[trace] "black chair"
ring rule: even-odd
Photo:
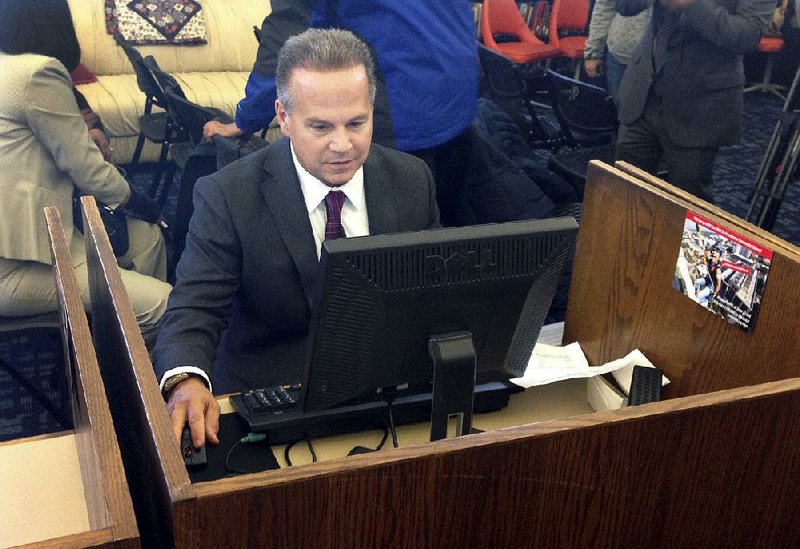
[[[234,121],[227,113],[218,109],[200,106],[187,99],[179,86],[169,86],[164,89],[168,104],[168,111],[173,121],[184,133],[188,138],[188,142],[195,147],[203,140],[203,128],[206,123],[212,120],[216,120],[226,124]]]
[[[610,163],[614,163],[616,152],[617,119],[615,105],[604,89],[573,79],[552,71],[547,71],[548,90],[554,114],[560,125],[565,146],[553,153],[548,166],[571,183],[582,200],[587,168],[590,161],[595,159]]]
[[[181,171],[181,176],[172,231],[173,254],[170,263],[170,272],[176,266],[185,245],[185,238],[190,218],[193,211],[192,193],[195,182],[200,177],[214,172],[217,168],[217,152],[213,143],[203,141],[203,126],[212,119],[224,123],[232,122],[231,117],[226,113],[217,109],[201,106],[187,99],[179,87],[170,86],[165,88],[169,112],[174,124],[182,130],[188,138],[188,142],[172,145],[171,152],[173,161]],[[158,198],[161,203],[165,200],[168,189],[166,187]],[[157,78],[164,80],[164,75],[157,74]]]
[[[531,147],[557,150],[565,143],[561,130],[537,112],[535,104],[539,96],[537,82],[541,83],[544,78],[529,67],[517,64],[510,59],[478,43],[479,59],[489,97],[493,102],[502,108],[521,129]]]
[[[153,185],[150,190],[150,196],[156,198],[163,205],[168,195],[173,182],[176,168],[184,169],[188,159],[202,139],[202,128],[204,123],[212,119],[217,119],[224,122],[231,122],[230,117],[222,111],[198,106],[187,99],[186,95],[175,77],[161,69],[152,56],[147,56],[144,60],[144,64],[148,73],[158,89],[168,115],[171,129],[180,138],[172,141],[169,150],[173,161],[169,166],[163,185],[158,185],[159,181],[154,181]],[[201,114],[192,113],[196,108]]]
[[[615,105],[604,89],[563,75],[548,69],[545,75],[548,83],[548,93],[555,116],[561,127],[566,144],[572,147],[591,146],[610,143],[615,140],[618,125]]]
[[[138,120],[140,131],[131,163],[131,167],[135,168],[139,163],[145,140],[161,145],[159,158],[150,188],[150,197],[155,196],[163,175],[168,166],[167,156],[172,143],[179,142],[186,139],[172,126],[170,117],[167,112],[167,102],[161,85],[157,82],[147,64],[158,66],[153,56],[143,57],[139,51],[131,45],[119,34],[115,34],[114,38],[118,45],[122,48],[132,65],[136,75],[138,87],[146,97],[144,111]],[[153,112],[153,107],[159,107],[162,112]]]

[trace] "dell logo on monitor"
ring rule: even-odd
[[[429,255],[424,258],[424,274],[426,278],[431,277],[452,277],[464,273],[482,274],[496,271],[498,266],[493,259],[491,249],[484,249],[480,251],[472,250],[465,253],[456,252],[446,258],[441,255]]]

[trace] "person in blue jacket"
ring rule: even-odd
[[[259,131],[274,119],[276,95],[275,72],[278,51],[287,39],[309,28],[343,28],[359,36],[372,50],[377,62],[378,90],[374,110],[374,142],[414,154],[426,161],[434,173],[443,223],[455,222],[456,195],[461,189],[466,154],[470,151],[469,126],[477,116],[478,72],[474,23],[469,0],[439,0],[435,2],[398,2],[394,0],[375,0],[368,2],[353,0],[273,0],[271,13],[263,21],[257,58],[245,90],[245,97],[238,103],[235,123],[208,122],[203,133],[207,139],[217,135],[232,137]]]

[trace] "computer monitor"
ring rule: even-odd
[[[571,218],[548,219],[371,236],[324,241],[321,257],[321,272],[310,329],[308,352],[304,374],[302,400],[307,411],[320,410],[404,385],[433,387],[432,440],[446,436],[449,416],[457,415],[462,419],[461,432],[468,433],[471,425],[472,399],[476,378],[479,383],[521,376],[526,368],[553,297],[573,249],[578,224]]]

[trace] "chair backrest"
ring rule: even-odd
[[[479,61],[485,78],[491,100],[502,108],[517,125],[527,132],[529,128],[528,118],[531,114],[527,107],[527,83],[519,66],[510,59],[495,51],[485,46],[478,44]]]
[[[533,147],[555,149],[562,144],[562,140],[555,129],[549,131],[547,125],[542,122],[532,103],[533,95],[529,87],[529,81],[520,66],[507,57],[485,46],[478,44],[479,59],[489,92],[489,98],[501,108],[520,128],[523,132],[529,145]]]
[[[495,35],[507,35],[515,38],[519,41],[534,42],[542,43],[528,27],[521,15],[518,5],[514,0],[484,0],[481,12],[481,33],[484,43],[487,47],[495,49],[497,44]]]
[[[203,137],[203,128],[206,123],[218,116],[216,112],[196,104],[189,100],[179,92],[179,88],[168,87],[164,89],[168,103],[168,111],[173,120],[188,136],[190,141],[196,145],[200,143]]]
[[[159,100],[163,102],[165,111],[168,107],[168,100],[166,94],[166,89],[172,89],[175,94],[181,97],[185,98],[186,96],[179,83],[174,76],[161,69],[156,59],[149,55],[143,58],[143,65],[147,74],[149,79],[158,91]]]
[[[548,70],[546,74],[550,85],[549,93],[554,112],[564,132],[568,144],[572,146],[580,145],[581,137],[597,138],[605,135],[611,140],[616,133],[617,125],[616,109],[613,101],[602,88]],[[598,139],[591,139],[595,144]]]
[[[556,27],[559,32],[570,31],[584,31],[588,25],[590,5],[588,0],[555,0],[552,15],[555,19]]]
[[[114,35],[114,39],[123,50],[130,62],[136,75],[138,88],[146,95],[145,114],[150,113],[153,105],[166,109],[165,98],[160,86],[154,79],[146,64],[145,59],[138,50],[129,43],[119,33]]]

